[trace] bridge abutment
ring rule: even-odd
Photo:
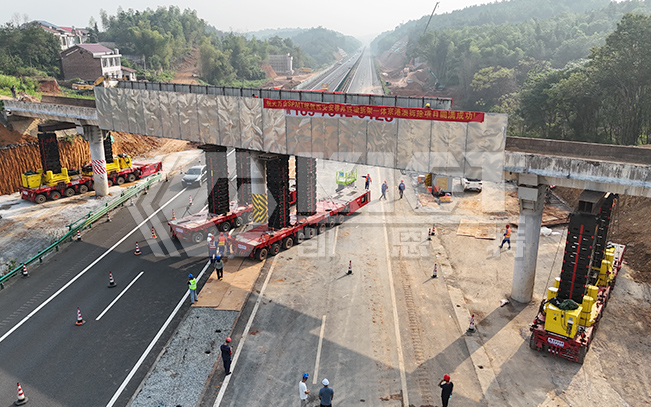
[[[253,206],[253,224],[257,226],[268,222],[268,209],[266,185],[266,163],[261,159],[260,154],[251,153],[250,157],[251,167],[251,190]]]
[[[108,183],[105,154],[104,139],[111,136],[105,131],[100,129],[99,127],[90,125],[83,125],[82,127],[84,139],[89,142],[89,146],[93,171],[93,186],[97,196],[104,196],[108,195]]]
[[[518,187],[518,195],[520,206],[519,221],[515,246],[515,259],[512,284],[511,298],[521,303],[527,303],[532,300],[534,287],[540,234],[545,195],[547,190],[547,185],[539,184],[537,175],[527,174],[519,174]]]

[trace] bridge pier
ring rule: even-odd
[[[206,165],[208,173],[207,179],[208,199],[208,212],[214,214],[227,214],[230,210],[228,177],[227,154],[227,148],[222,146],[210,145],[201,147],[204,151]]]
[[[520,206],[520,214],[517,235],[514,270],[513,274],[511,298],[521,303],[529,303],[532,299],[534,286],[541,226],[545,195],[547,190],[547,185],[539,184],[537,175],[529,174],[519,174],[518,185],[518,195]]]
[[[105,131],[100,129],[99,127],[91,125],[82,125],[82,134],[85,140],[89,141],[89,146],[93,171],[94,189],[96,193],[96,196],[104,196],[108,195],[108,182],[106,166],[104,139],[111,136]]]
[[[253,224],[256,225],[267,223],[268,219],[268,207],[266,185],[266,167],[265,162],[261,159],[260,154],[255,153],[251,153],[250,157],[251,167],[251,171],[250,175],[251,179],[251,189],[253,208]]]

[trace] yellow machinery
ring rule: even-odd
[[[55,186],[60,183],[69,183],[70,179],[67,168],[62,168],[60,173],[53,173],[51,170],[44,173],[42,169],[38,169],[35,173],[29,172],[21,174],[22,182],[23,187],[30,188],[37,188],[43,185],[51,186]]]
[[[111,163],[106,163],[107,174],[111,174],[113,172],[119,172],[132,166],[131,159],[129,155],[123,154],[119,154],[118,156],[114,156],[114,161]],[[92,167],[90,166],[85,166],[82,171],[83,175],[89,176],[93,176]]]
[[[129,80],[128,76],[119,77],[101,76],[95,80],[92,84],[86,83],[76,83],[72,84],[72,89],[79,90],[91,90],[95,87],[101,85],[104,81],[117,80],[115,81]]]

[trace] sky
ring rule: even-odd
[[[219,0],[215,1],[197,0],[171,1],[151,0],[131,0],[127,2],[103,2],[83,0],[68,0],[61,2],[49,0],[24,0],[20,1],[5,1],[0,10],[0,25],[16,19],[21,23],[25,20],[44,20],[56,25],[65,26],[86,27],[91,16],[98,21],[101,31],[100,9],[104,9],[109,15],[115,15],[119,5],[126,11],[130,8],[137,10],[154,9],[160,6],[176,5],[182,10],[187,8],[196,10],[198,16],[218,29],[227,32],[231,31],[241,33],[272,28],[308,28],[320,26],[368,41],[382,32],[392,30],[399,25],[431,13],[437,1],[413,0],[404,1],[350,0],[237,0]],[[446,13],[473,5],[487,3],[491,0],[449,0],[440,2],[435,14]]]

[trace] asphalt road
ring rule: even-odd
[[[185,189],[181,186],[180,176],[155,187],[137,199],[134,206],[128,206],[114,213],[110,223],[99,223],[82,235],[82,241],[65,244],[59,253],[45,258],[43,264],[30,270],[30,278],[19,278],[0,293],[0,403],[7,405],[16,400],[16,383],[20,382],[31,405],[50,406],[76,406],[125,405],[190,305],[187,296],[187,273],[199,274],[205,263],[205,246],[185,247],[170,240],[167,233],[166,220],[174,210],[177,217],[200,210],[206,201],[206,188]],[[86,323],[80,327],[75,325],[78,306]],[[119,286],[107,288],[110,270]],[[147,355],[143,355],[156,335],[161,335]],[[157,230],[158,239],[151,239],[151,225]],[[140,244],[141,256],[134,255],[136,241]],[[168,319],[172,318],[166,328],[159,334]],[[142,356],[140,367],[132,372]],[[194,204],[188,208],[191,194]],[[154,212],[167,204],[160,212]],[[152,214],[151,220],[143,223]]]
[[[378,94],[382,94],[382,88],[378,78],[373,58],[369,49],[366,46],[360,58],[360,62],[356,70],[348,92],[353,93]]]

